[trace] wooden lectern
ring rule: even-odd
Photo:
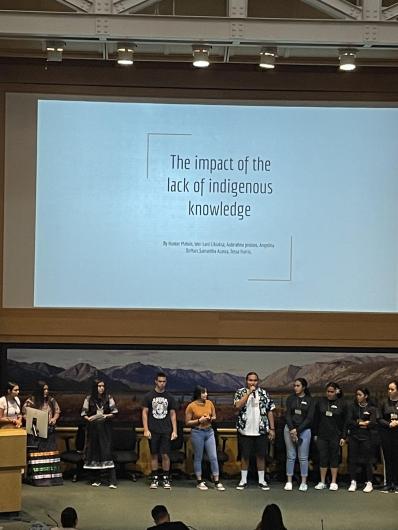
[[[0,432],[0,512],[15,512],[21,510],[21,469],[25,467],[26,463],[26,432],[24,429],[2,428]]]

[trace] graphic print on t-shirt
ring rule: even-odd
[[[167,398],[163,397],[154,397],[152,400],[152,413],[154,418],[160,420],[165,419],[167,415],[168,411],[168,402]]]

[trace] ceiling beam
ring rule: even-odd
[[[160,3],[161,0],[113,0],[113,9],[114,13],[122,14],[123,13],[135,13],[153,5]]]
[[[388,7],[383,8],[383,18],[386,20],[392,20],[398,17],[398,3],[396,3]]]
[[[323,12],[335,18],[340,18],[352,20],[360,20],[362,17],[362,8],[351,3],[345,0],[301,0],[305,3],[308,4],[322,12]]]
[[[93,41],[119,41],[125,39],[139,43],[189,43],[201,41],[211,44],[260,46],[269,44],[285,46],[336,46],[369,47],[374,46],[398,48],[398,33],[396,24],[386,21],[376,21],[371,24],[367,21],[321,20],[258,19],[254,18],[234,19],[223,17],[179,17],[144,15],[118,15],[100,16],[92,14],[67,13],[19,12],[7,11],[2,13],[0,19],[0,38],[41,39],[66,39]]]
[[[55,0],[56,3],[69,7],[77,11],[78,12],[87,13],[91,11],[93,2],[89,0]]]
[[[228,0],[228,16],[232,18],[246,18],[248,15],[248,0]]]

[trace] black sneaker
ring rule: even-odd
[[[271,489],[270,488],[267,482],[265,480],[264,482],[260,482],[258,485],[260,489],[261,488],[263,491],[267,491]]]
[[[170,477],[163,477],[162,484],[163,482],[163,488],[166,489],[171,489],[171,484],[169,478]]]
[[[243,490],[247,488],[248,486],[247,482],[244,482],[240,481],[238,485],[236,487],[237,490]]]
[[[150,489],[157,489],[159,485],[159,481],[157,476],[154,476],[152,479],[150,486]]]

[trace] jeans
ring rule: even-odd
[[[202,461],[204,450],[205,449],[209,459],[212,475],[217,477],[219,474],[219,468],[218,464],[216,446],[214,432],[212,428],[204,429],[193,428],[191,431],[191,441],[194,452],[194,471],[197,478],[201,477],[202,473]]]
[[[284,436],[287,456],[286,465],[286,474],[291,477],[294,473],[294,468],[297,452],[300,465],[301,477],[308,477],[308,461],[309,449],[311,438],[311,430],[307,429],[300,433],[299,438],[302,441],[298,444],[294,444],[291,439],[288,426],[286,424],[284,431]]]

